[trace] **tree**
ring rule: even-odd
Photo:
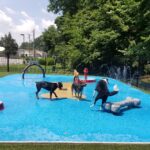
[[[15,55],[17,53],[18,47],[18,46],[15,40],[12,38],[11,33],[8,33],[8,35],[6,35],[3,37],[2,37],[0,41],[2,42],[0,42],[3,47],[5,47],[5,51],[4,52],[7,59],[7,70],[9,73],[9,59],[11,55]]]
[[[43,43],[45,48],[44,51],[48,52],[49,50],[49,53],[52,57],[54,54],[55,46],[57,43],[58,34],[57,29],[53,26],[51,26],[43,32],[42,37],[44,43]]]
[[[23,42],[20,46],[21,49],[33,49],[33,43],[32,42],[28,43],[30,42]]]
[[[49,0],[48,12],[49,11],[53,11],[55,13],[61,12],[65,14],[65,13],[69,12],[68,13],[72,15],[73,14],[77,12],[78,8],[80,3],[79,4],[80,0]]]
[[[140,3],[138,1],[138,7],[135,9],[132,9],[132,13],[134,11],[134,17],[131,18],[133,23],[132,27],[130,30],[130,35],[128,39],[129,43],[130,43],[129,46],[125,52],[125,56],[128,58],[130,57],[134,64],[136,64],[136,66],[139,72],[142,74],[144,73],[144,67],[150,60],[150,50],[149,52],[150,46],[150,9],[150,1],[145,0],[141,0]]]
[[[42,34],[41,36],[37,37],[34,41],[35,49],[37,49],[41,50],[46,51],[45,49],[46,49],[45,45]],[[33,41],[32,44],[33,46]]]
[[[91,67],[92,71],[98,70],[98,67],[103,64],[116,65],[124,65],[127,63],[131,66],[139,59],[142,67],[150,57],[150,53],[149,49],[150,45],[150,10],[150,1],[144,0],[94,0],[96,1],[88,0],[78,0],[73,2],[72,0],[49,0],[48,10],[54,11],[56,13],[61,12],[62,15],[58,17],[55,21],[57,27],[57,31],[59,35],[59,39],[55,45],[54,50],[59,48],[60,54],[65,53],[65,58],[67,59],[67,63],[71,65],[71,67],[77,67],[81,68],[85,66],[87,67]],[[146,61],[140,58],[146,58]]]

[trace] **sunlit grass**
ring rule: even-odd
[[[5,143],[1,143],[0,146],[0,150],[149,150],[150,148],[150,144],[101,144],[81,144],[83,143],[78,144],[62,143],[52,143],[50,144],[46,143],[40,144],[42,143],[23,143],[25,144],[20,143],[16,144],[17,143],[11,143],[7,144]]]

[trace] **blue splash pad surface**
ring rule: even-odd
[[[36,81],[47,80],[45,81],[54,82],[60,81],[67,82],[72,82],[74,76],[54,75],[46,75],[45,79],[42,78],[42,75],[37,75],[31,74],[25,76],[25,80],[22,80],[20,73],[15,75],[11,75],[1,78],[0,79],[0,98],[4,103],[5,109],[2,111],[0,111],[0,141],[47,141],[51,142],[55,141],[60,142],[58,141],[89,142],[150,142],[150,95],[146,94],[141,91],[130,86],[120,82],[113,79],[109,79],[109,86],[110,92],[113,88],[114,84],[117,84],[120,90],[118,94],[114,96],[108,98],[108,102],[112,102],[124,100],[128,96],[141,99],[141,108],[135,108],[128,110],[124,111],[122,115],[116,116],[110,113],[99,111],[101,100],[97,102],[95,107],[89,108],[93,101],[92,94],[93,96],[93,91],[97,83],[90,83],[85,87],[84,91],[84,95],[86,95],[86,99],[81,101],[77,101],[72,99],[56,99],[51,101],[49,100],[41,99],[37,100],[35,94],[36,89],[35,84]],[[45,90],[41,90],[39,95],[48,92]],[[101,77],[94,77],[98,81]]]

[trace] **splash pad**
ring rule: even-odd
[[[64,86],[65,90],[62,90],[56,89],[56,92],[58,96],[58,98],[64,99],[68,98],[72,99],[79,100],[79,98],[73,95],[72,96],[71,87],[72,83],[70,82],[68,83],[63,83],[63,88]],[[45,94],[41,94],[40,97],[47,99],[50,99],[50,93],[43,93]],[[52,99],[55,99],[56,98],[52,93]],[[82,99],[86,98],[85,97],[85,95],[82,95]]]
[[[48,75],[44,78],[40,75],[26,74],[26,79],[22,81],[21,74],[17,74],[13,75],[9,75],[0,79],[0,83],[2,88],[0,90],[0,95],[3,99],[5,107],[4,111],[0,111],[1,122],[0,125],[0,141],[19,141],[27,142],[25,141],[44,142],[150,142],[150,131],[149,133],[150,122],[149,118],[150,112],[150,105],[149,101],[150,99],[150,95],[143,92],[119,81],[114,79],[109,78],[109,85],[110,89],[113,89],[113,85],[116,84],[120,87],[120,92],[114,97],[109,97],[108,102],[118,102],[124,99],[129,96],[140,99],[142,102],[141,108],[125,109],[120,116],[98,110],[102,101],[98,101],[94,108],[90,108],[93,98],[93,90],[95,89],[96,83],[91,83],[86,86],[83,93],[87,96],[85,100],[77,101],[70,98],[64,99],[43,100],[37,100],[35,93],[36,89],[35,85],[35,81],[40,81],[42,80],[50,82],[56,82],[61,81],[65,83],[72,83],[73,76],[57,75]],[[98,80],[103,77],[92,76]],[[43,90],[40,94],[47,92]],[[64,88],[66,87],[64,84]]]

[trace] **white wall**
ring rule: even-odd
[[[9,61],[10,64],[23,64],[23,59],[14,59],[10,58]],[[0,57],[0,65],[6,65],[7,63],[7,58],[5,57]]]

